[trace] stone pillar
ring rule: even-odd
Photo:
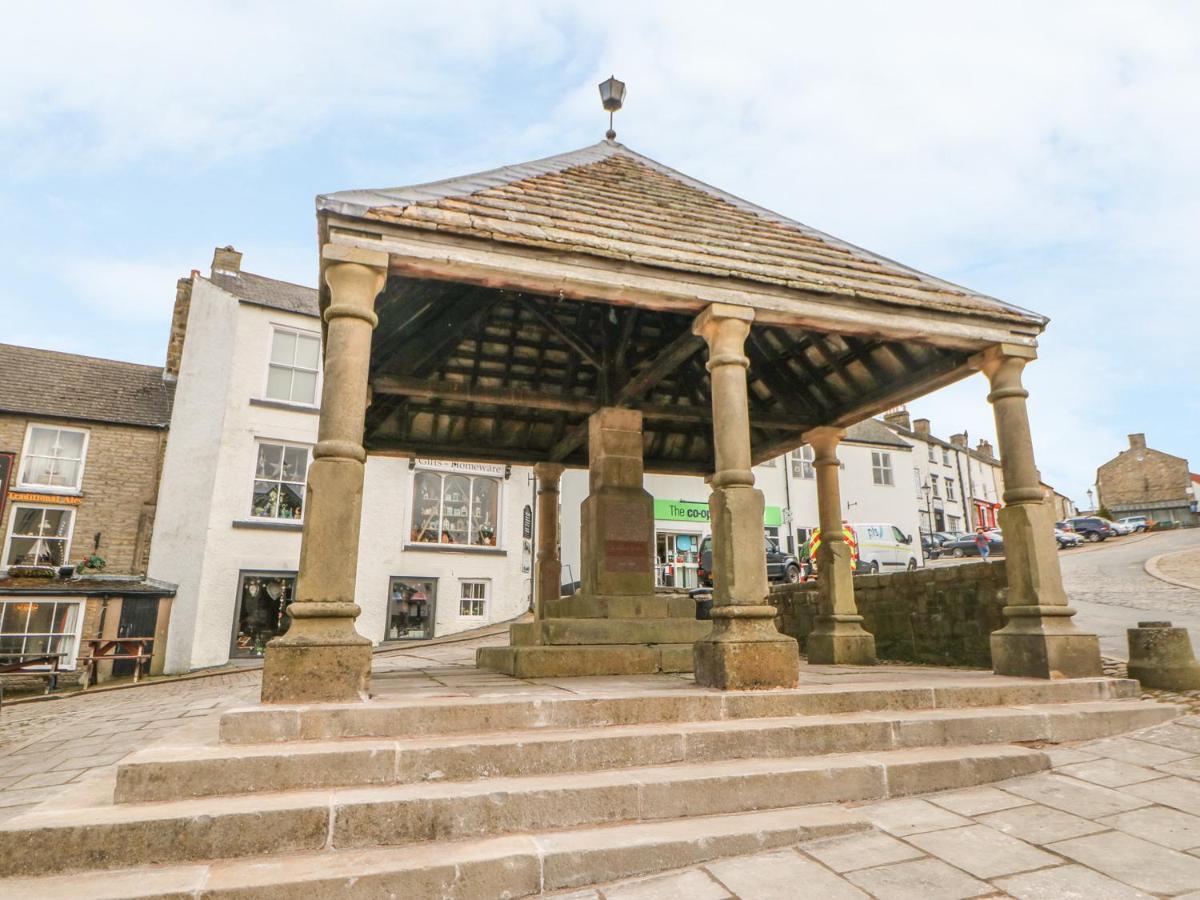
[[[561,561],[559,545],[559,509],[560,479],[565,467],[557,463],[539,462],[533,468],[537,484],[537,535],[534,592],[534,612],[536,620],[545,618],[550,601],[557,600],[561,593]]]
[[[764,525],[764,496],[754,485],[751,458],[745,343],[754,315],[750,309],[714,303],[698,316],[692,330],[707,341],[711,383],[715,464],[710,501],[713,553],[713,590],[712,632],[694,645],[696,684],[728,690],[791,687],[798,685],[799,658],[797,641],[778,632],[775,626],[776,609],[768,603]]]
[[[581,506],[581,592],[591,597],[602,598],[638,596],[649,597],[654,593],[654,537],[653,498],[643,487],[643,449],[642,416],[638,410],[604,407],[589,417],[589,494]]]
[[[827,426],[815,428],[804,435],[805,441],[813,447],[818,497],[818,507],[821,542],[817,555],[819,613],[806,643],[806,656],[810,664],[872,665],[876,662],[874,637],[863,629],[854,596],[851,548],[844,541],[837,449],[846,432],[842,429]]]
[[[330,304],[325,310],[324,370],[318,437],[308,475],[299,571],[293,601],[289,608],[292,623],[288,631],[268,644],[263,674],[262,701],[268,703],[343,702],[367,699],[371,662],[371,641],[357,633],[354,622],[361,609],[354,601],[365,460],[363,442],[372,330],[378,322],[373,304],[386,279],[388,254],[326,245],[324,277],[330,291]]]
[[[986,374],[992,388],[988,398],[993,405],[1004,483],[1004,506],[999,515],[1005,548],[1008,585],[1007,626],[991,635],[992,665],[997,674],[1051,678],[1100,676],[1102,672],[1097,635],[1081,633],[1070,620],[1076,611],[1067,605],[1053,532],[1054,522],[1052,507],[1045,503],[1034,455],[1026,403],[1028,395],[1021,382],[1023,367],[1037,356],[1033,348],[1014,345],[996,345],[973,359],[973,363]]]

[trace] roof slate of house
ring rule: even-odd
[[[908,450],[912,450],[912,445],[900,437],[882,421],[874,418],[869,418],[847,427],[845,441],[850,442],[902,448]]]
[[[42,417],[140,426],[165,427],[170,423],[173,386],[163,380],[163,368],[0,343],[0,412]]]
[[[900,306],[989,315],[994,318],[1045,325],[1044,317],[907,267],[697,181],[609,140],[555,157],[423,185],[377,190],[344,191],[317,197],[318,210],[426,230],[614,259],[679,271],[734,278],[809,291],[874,300]]]
[[[161,596],[173,596],[177,591],[176,585],[154,579],[135,576],[99,576],[75,578],[48,578],[23,576],[19,577],[0,577],[0,595],[11,594],[30,594],[46,596],[69,595],[127,595],[131,594]]]
[[[213,272],[209,280],[215,285],[244,301],[252,304],[319,318],[318,291],[313,288],[273,279],[243,271],[236,274],[218,270]]]

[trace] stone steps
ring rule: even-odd
[[[494,900],[498,897],[516,898],[657,872],[666,867],[680,867],[869,829],[868,824],[855,813],[832,807],[812,807],[692,818],[466,841],[349,851],[327,850],[267,859],[258,858],[110,871],[88,883],[89,900],[199,897],[226,900],[260,897],[303,900],[319,897],[406,898],[452,897],[456,900]],[[80,896],[80,875],[0,879],[0,896],[54,900],[74,900]]]
[[[150,803],[111,804],[86,808],[49,804],[0,825],[0,878],[224,859],[371,848],[633,822],[720,815],[837,802],[856,802],[976,785],[1047,769],[1046,754],[1022,747],[995,745],[942,747],[781,759],[748,759],[579,773],[566,780],[558,775],[218,797]]]
[[[1132,700],[1002,707],[854,713],[818,716],[715,720],[679,723],[667,730],[657,723],[574,729],[536,729],[467,736],[400,739],[357,738],[254,745],[165,746],[140,751],[118,767],[115,802],[130,803],[235,794],[559,774],[750,758],[812,757],[826,754],[971,744],[1087,740],[1156,725],[1174,716],[1172,707]]]
[[[1029,679],[988,680],[967,678],[961,681],[857,684],[842,686],[811,686],[796,690],[717,692],[683,686],[669,690],[526,696],[505,695],[480,698],[458,696],[410,701],[374,700],[365,703],[254,707],[228,711],[221,717],[220,736],[224,743],[255,743],[376,737],[421,737],[484,734],[514,731],[801,716],[862,712],[1034,705],[1114,700],[1141,696],[1136,680],[1096,678],[1053,681]]]
[[[618,643],[541,645],[528,643],[511,646],[483,647],[476,651],[476,664],[481,668],[523,679],[570,677],[600,673],[605,675],[622,676],[693,672],[693,642],[632,644]]]

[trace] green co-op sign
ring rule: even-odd
[[[710,519],[709,505],[705,502],[681,501],[654,499],[654,516],[656,521],[680,521],[702,523],[708,523]],[[764,525],[771,526],[777,526],[783,523],[781,507],[767,506],[764,513]]]

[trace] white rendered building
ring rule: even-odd
[[[299,563],[306,472],[318,427],[321,328],[316,290],[240,271],[241,254],[229,248],[217,250],[209,278],[194,274],[180,282],[166,368],[178,378],[161,483],[149,567],[150,576],[178,584],[168,640],[166,671],[172,674],[262,655],[265,643],[291,623],[286,613]],[[367,461],[356,594],[359,632],[374,642],[443,635],[515,618],[531,605],[532,471],[521,467],[372,456]]]

